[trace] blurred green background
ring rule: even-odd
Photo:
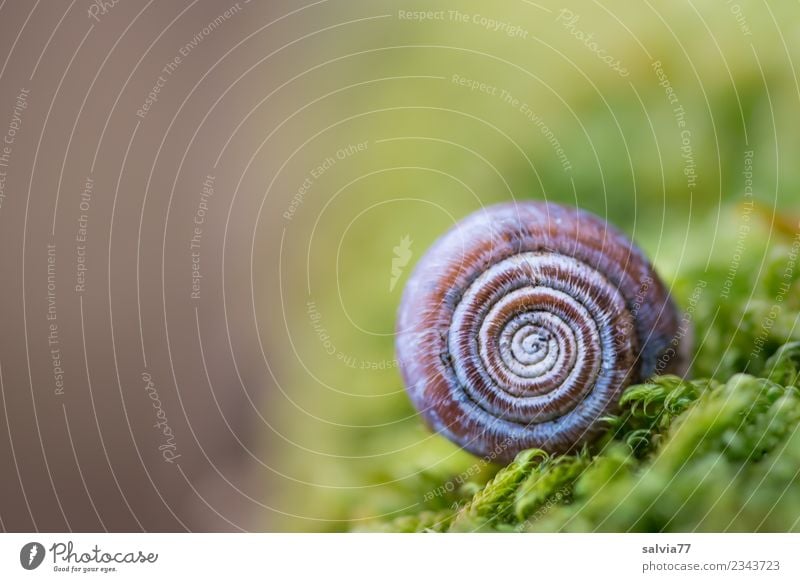
[[[271,425],[266,437],[280,485],[271,503],[284,514],[277,528],[296,530],[342,530],[418,506],[420,493],[471,465],[475,459],[425,429],[406,398],[394,358],[394,320],[403,285],[417,260],[437,237],[472,210],[510,199],[544,199],[575,205],[601,215],[636,239],[684,305],[697,278],[708,267],[724,274],[738,253],[757,268],[770,241],[789,242],[797,229],[800,133],[800,89],[796,59],[800,53],[800,4],[754,1],[537,2],[509,1],[330,3],[315,8],[314,26],[304,27],[307,65],[268,82],[276,87],[299,74],[282,92],[294,112],[279,132],[281,167],[269,205],[268,239],[278,243],[280,274],[268,283],[267,317],[271,370],[281,389],[267,404]],[[735,281],[745,288],[754,283],[744,268]],[[714,373],[709,357],[699,362],[701,372]],[[743,222],[754,228],[742,237]],[[407,14],[426,11],[425,19]]]

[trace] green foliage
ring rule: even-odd
[[[797,430],[800,419],[800,392],[795,385],[785,386],[768,379],[738,374],[725,383],[704,380],[688,381],[675,377],[660,377],[649,383],[630,387],[622,398],[620,414],[607,419],[612,430],[596,451],[551,457],[538,450],[524,451],[464,504],[435,514],[428,512],[399,518],[374,528],[385,531],[800,531],[800,435]],[[773,359],[780,378],[798,378],[800,363],[797,344],[785,347]]]
[[[797,260],[800,249],[800,227],[796,223],[787,231],[746,207],[725,210],[724,220],[734,227],[717,232],[715,250],[709,257],[699,257],[697,265],[687,265],[676,278],[675,294],[693,318],[697,348],[693,369],[695,376],[726,379],[739,372],[762,375],[768,357],[785,344],[800,340],[800,265]],[[746,225],[748,229],[740,232],[736,227]]]
[[[766,371],[770,380],[774,382],[788,386],[800,387],[800,342],[793,342],[782,347],[766,362]]]

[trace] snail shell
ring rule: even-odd
[[[685,373],[687,360],[685,334],[679,334],[680,316],[664,286],[641,251],[631,241],[600,218],[580,210],[549,203],[525,202],[492,206],[468,216],[437,241],[418,263],[406,286],[399,311],[396,345],[399,365],[410,398],[431,428],[473,453],[495,460],[509,460],[522,450],[535,447],[553,453],[567,452],[597,436],[602,429],[599,419],[615,410],[623,388],[658,373]]]

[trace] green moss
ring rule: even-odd
[[[793,342],[782,347],[766,362],[766,372],[771,381],[788,386],[800,387],[800,342]]]
[[[800,416],[800,394],[795,386],[782,386],[769,379],[737,374],[727,382],[686,381],[670,376],[626,390],[620,415],[607,420],[614,430],[593,455],[586,450],[574,455],[549,456],[538,450],[524,451],[462,506],[433,513],[427,511],[379,525],[376,529],[387,531],[717,531],[792,531],[800,529],[800,490],[797,486],[800,455],[800,438],[796,430]],[[789,372],[797,375],[800,365]]]

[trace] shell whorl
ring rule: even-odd
[[[510,460],[519,450],[535,447],[551,452],[566,452],[595,437],[602,428],[597,419],[614,411],[624,387],[657,373],[684,372],[684,349],[674,349],[680,320],[673,302],[642,252],[625,237],[600,218],[580,210],[547,203],[527,202],[489,207],[466,218],[435,243],[418,264],[406,286],[400,308],[397,329],[397,357],[410,399],[431,427],[473,453],[497,460]]]

